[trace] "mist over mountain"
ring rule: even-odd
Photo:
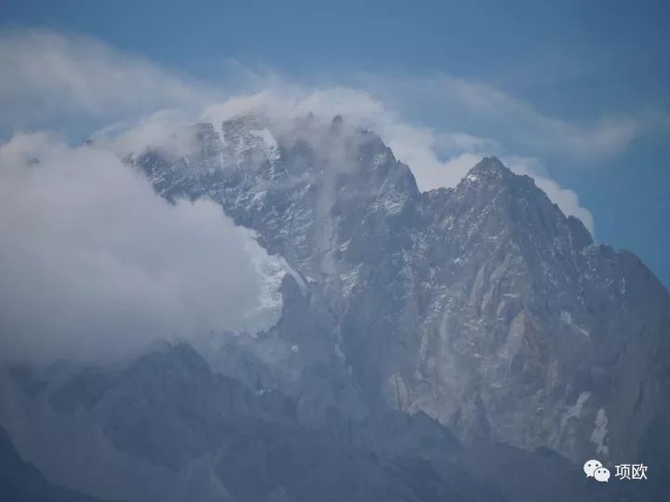
[[[214,289],[213,313],[219,297],[224,316],[176,343],[160,341],[160,329],[124,357],[104,362],[61,360],[51,365],[6,364],[0,383],[0,420],[21,457],[36,466],[50,482],[101,498],[118,500],[285,501],[410,501],[661,500],[666,491],[670,362],[670,294],[635,255],[596,243],[580,219],[565,215],[529,177],[514,174],[495,157],[483,158],[454,188],[420,191],[412,174],[375,133],[335,116],[274,117],[259,111],[212,123],[199,123],[179,130],[178,140],[122,151],[125,168],[146,178],[167,208],[213,203],[264,250],[255,278],[260,307],[245,309],[245,322],[264,327],[251,331],[230,320],[236,310],[234,295]],[[606,485],[585,478],[580,466],[592,457],[611,467],[621,462],[649,464],[649,482],[635,484],[613,479]],[[232,269],[216,271],[221,280],[250,264],[240,259]],[[93,141],[82,150],[94,153],[111,146]],[[236,274],[233,289],[249,285]],[[254,314],[271,323],[252,323]]]
[[[0,360],[27,360],[45,365],[59,358],[93,361],[127,357],[156,339],[189,340],[215,330],[263,330],[275,323],[282,303],[274,276],[282,271],[282,261],[267,255],[246,229],[238,227],[211,201],[181,201],[174,205],[157,196],[143,175],[125,167],[122,160],[107,150],[68,145],[53,136],[38,134],[19,134],[0,147],[0,277]]]

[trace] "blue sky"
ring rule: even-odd
[[[670,131],[670,67],[668,63],[670,6],[664,1],[506,1],[437,2],[359,1],[217,2],[213,1],[129,2],[5,0],[0,4],[0,55],[0,61],[18,64],[11,56],[23,58],[18,77],[0,85],[0,113],[8,117],[0,126],[5,135],[18,128],[65,127],[82,132],[122,119],[120,109],[134,115],[208,96],[215,100],[265,89],[323,90],[355,109],[363,92],[365,106],[408,163],[432,162],[424,171],[428,185],[453,184],[450,177],[440,178],[439,167],[461,173],[460,165],[481,153],[499,154],[505,161],[517,164],[517,170],[537,174],[574,193],[556,191],[556,197],[566,197],[564,204],[592,213],[597,240],[635,251],[666,285],[670,284],[670,171],[668,164]],[[55,111],[41,102],[42,113],[22,113],[50,83],[55,81],[54,96],[74,79],[40,73],[42,82],[34,82],[36,69],[26,69],[25,59],[40,57],[23,33],[35,33],[35,28],[48,29],[51,35],[70,42],[64,50],[76,64],[90,64],[87,45],[99,44],[111,67],[129,66],[140,81],[160,89],[130,104],[109,90]],[[79,71],[96,90],[94,70]],[[422,149],[429,143],[440,164]],[[16,121],[17,116],[30,116],[30,120]],[[373,103],[383,103],[383,114]],[[345,87],[349,93],[331,92]]]

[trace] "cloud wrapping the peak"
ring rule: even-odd
[[[134,122],[120,122],[112,124],[92,134],[89,138],[96,146],[107,150],[122,158],[131,153],[139,154],[148,149],[158,149],[164,151],[169,151],[179,155],[188,154],[196,147],[195,138],[190,127],[192,119],[182,111],[177,109],[167,109],[153,113]]]
[[[105,358],[141,348],[156,338],[187,339],[214,331],[267,328],[255,324],[262,310],[263,277],[258,268],[265,254],[247,231],[235,226],[212,201],[180,202],[173,206],[156,195],[148,181],[109,152],[87,147],[72,148],[44,134],[20,135],[0,147],[0,277],[0,351],[4,357],[47,361],[56,357]]]
[[[576,192],[559,185],[543,167],[542,159],[550,158],[566,165],[617,155],[635,138],[670,123],[664,113],[609,114],[590,122],[576,122],[543,114],[530,104],[488,84],[441,74],[413,77],[358,75],[347,84],[310,85],[276,74],[257,74],[245,68],[230,79],[247,90],[235,96],[220,89],[227,82],[201,83],[90,38],[44,30],[1,31],[0,35],[0,65],[4,70],[0,86],[0,129],[46,128],[67,136],[67,118],[85,123],[92,118],[107,126],[93,135],[95,147],[71,147],[47,134],[18,134],[0,147],[0,313],[3,352],[20,357],[48,357],[130,350],[159,337],[187,338],[210,330],[239,329],[250,324],[249,313],[258,312],[263,283],[257,264],[267,257],[245,231],[234,227],[217,206],[205,201],[171,206],[156,196],[146,180],[120,163],[119,157],[151,147],[165,148],[179,154],[190,150],[192,137],[183,133],[189,124],[202,120],[219,125],[223,119],[260,109],[280,121],[313,113],[328,120],[339,113],[348,121],[374,131],[413,172],[421,190],[455,186],[483,156],[498,155],[515,173],[532,175],[537,185],[567,214],[580,218],[593,233],[594,216],[582,205]]]
[[[89,119],[107,126],[92,135],[93,147],[73,147],[47,133],[17,134],[0,146],[0,351],[6,356],[45,359],[64,356],[97,357],[134,350],[156,338],[189,338],[214,330],[258,329],[257,320],[271,318],[261,312],[275,292],[267,291],[267,277],[259,271],[269,259],[247,232],[234,226],[217,205],[207,201],[171,205],[155,195],[148,181],[119,161],[123,156],[152,147],[183,154],[193,147],[188,125],[203,120],[219,126],[222,120],[260,109],[280,122],[313,113],[325,119],[342,114],[346,120],[374,131],[413,172],[421,190],[455,186],[483,156],[497,155],[516,173],[529,175],[566,214],[577,216],[593,232],[595,219],[573,190],[560,186],[542,165],[548,157],[567,166],[618,155],[635,139],[654,130],[670,130],[670,118],[663,112],[643,110],[632,114],[606,114],[591,121],[575,121],[542,113],[534,106],[489,84],[443,74],[416,76],[353,75],[348,84],[309,85],[278,74],[260,74],[240,65],[225,82],[202,83],[87,37],[44,30],[0,31],[0,131],[40,128],[67,136],[70,122],[86,124]],[[221,89],[231,81],[246,91],[233,95]]]
[[[481,158],[497,154],[507,161],[508,167],[518,174],[524,174],[534,177],[537,185],[558,205],[564,213],[580,218],[593,234],[594,228],[594,218],[590,211],[580,205],[578,196],[574,191],[564,188],[550,178],[537,159],[510,154],[505,155],[498,141],[457,131],[441,132],[429,127],[414,124],[402,119],[399,114],[368,92],[344,87],[314,90],[285,85],[277,88],[268,89],[253,95],[231,98],[222,103],[207,107],[199,119],[219,125],[223,120],[261,110],[277,121],[288,120],[310,113],[325,117],[341,114],[349,121],[375,131],[393,151],[396,157],[410,167],[421,190],[455,186]]]

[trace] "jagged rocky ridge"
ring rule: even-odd
[[[420,193],[408,167],[399,162],[374,133],[346,126],[339,116],[327,127],[312,116],[278,129],[261,116],[246,116],[225,122],[220,131],[206,123],[194,127],[201,148],[190,155],[173,158],[163,152],[147,152],[132,161],[148,175],[159,193],[170,199],[208,197],[217,202],[239,224],[255,230],[267,251],[283,256],[306,283],[311,306],[324,310],[324,325],[306,332],[299,342],[316,343],[313,338],[322,339],[321,356],[329,349],[346,369],[368,409],[381,403],[413,413],[420,410],[452,427],[465,442],[491,438],[524,448],[549,447],[575,461],[594,455],[617,462],[639,457],[641,443],[654,417],[667,408],[668,342],[670,335],[670,298],[667,291],[633,254],[595,243],[579,219],[565,216],[527,176],[515,176],[496,158],[485,158],[454,188]]]
[[[263,502],[268,501],[369,501],[428,502],[448,500],[473,502],[516,501],[647,501],[624,484],[603,486],[584,478],[581,469],[547,449],[531,453],[501,444],[465,449],[448,430],[422,412],[411,415],[400,411],[379,410],[362,420],[351,421],[333,409],[326,424],[308,428],[300,421],[297,402],[278,391],[253,392],[237,380],[212,372],[205,360],[188,345],[163,345],[113,369],[87,368],[73,372],[66,380],[40,387],[30,399],[26,415],[16,422],[5,418],[26,455],[58,482],[102,498],[145,501],[178,501],[182,500]],[[21,462],[8,441],[0,442],[4,471],[22,474],[6,478],[12,493],[32,493],[24,479],[38,479],[37,471]],[[45,377],[25,369],[14,375],[22,388],[15,401],[27,397],[25,384]],[[73,494],[64,490],[52,489],[54,494]],[[24,500],[51,500],[29,497]]]
[[[96,495],[127,500],[312,500],[315,492],[329,500],[658,500],[665,489],[654,484],[667,470],[668,350],[670,303],[668,293],[634,255],[596,244],[579,220],[564,215],[528,177],[514,175],[495,158],[484,159],[454,188],[420,193],[409,168],[401,163],[374,133],[347,125],[339,116],[327,123],[311,116],[280,124],[259,113],[230,120],[219,126],[198,123],[191,129],[196,147],[187,153],[162,148],[135,153],[126,160],[147,175],[159,194],[169,200],[207,198],[215,200],[236,223],[254,230],[262,247],[284,259],[288,269],[281,286],[282,316],[272,330],[257,334],[216,334],[189,347],[155,347],[142,357],[115,368],[59,369],[46,376],[15,368],[2,387],[2,420],[22,453],[55,481]],[[635,494],[624,483],[606,487],[585,481],[579,464],[593,456],[608,464],[646,462],[654,479]]]

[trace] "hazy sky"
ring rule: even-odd
[[[597,240],[635,251],[666,284],[670,284],[670,169],[668,162],[670,151],[670,65],[666,64],[669,46],[670,4],[664,1],[484,1],[452,2],[342,1],[228,2],[212,1],[130,2],[4,0],[0,6],[0,60],[3,70],[0,94],[0,130],[6,139],[15,129],[56,129],[74,139],[107,125],[167,107],[199,109],[234,96],[272,89],[272,95],[292,96],[330,111],[340,105],[383,129],[380,133],[415,171],[422,187],[451,183],[479,154],[497,154],[518,170],[543,176],[546,191],[565,209],[591,221]],[[54,41],[46,50],[44,32]],[[35,28],[50,28],[36,35]]]

